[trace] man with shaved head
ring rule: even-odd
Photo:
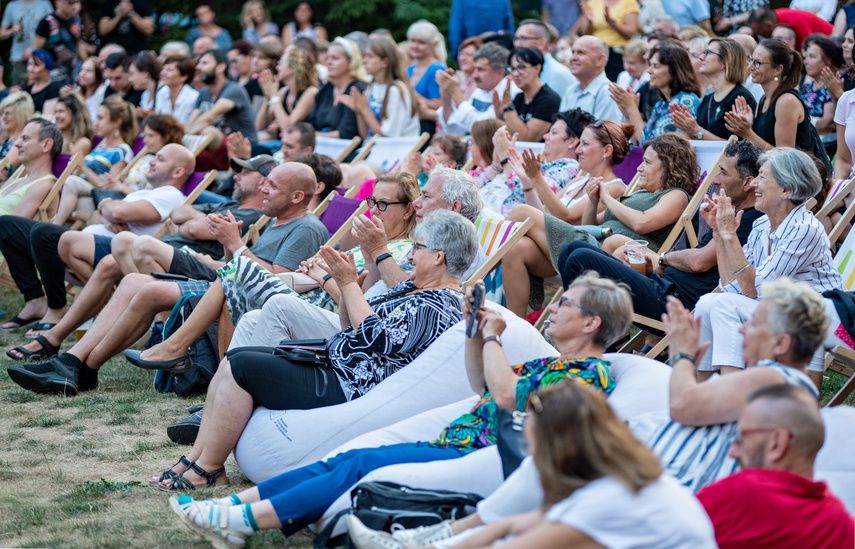
[[[714,525],[717,542],[721,548],[737,547],[855,547],[855,524],[841,501],[830,492],[827,484],[813,480],[815,459],[824,442],[825,431],[816,399],[801,387],[788,384],[777,384],[760,388],[749,396],[748,403],[738,422],[738,433],[730,448],[730,455],[739,461],[742,471],[704,488],[697,495]]]
[[[223,286],[218,278],[212,283],[201,280],[182,282],[158,280],[149,275],[132,273],[125,276],[113,295],[84,337],[66,353],[31,365],[10,367],[7,372],[18,385],[35,392],[74,395],[79,391],[91,390],[97,387],[98,369],[110,359],[143,336],[157,313],[171,310],[184,293],[206,292],[195,310],[210,308],[221,310],[224,300]],[[217,214],[209,217],[209,229],[225,247],[223,262],[200,258],[200,263],[212,270],[233,268],[235,258],[246,257],[275,273],[295,271],[300,263],[315,254],[329,236],[325,227],[307,208],[315,192],[317,181],[313,170],[305,164],[290,162],[274,168],[264,180],[261,187],[263,199],[261,209],[264,214],[274,218],[258,242],[250,248],[242,243],[239,224],[229,212],[225,215]]]
[[[612,120],[618,122],[622,120],[622,115],[616,103],[611,97],[609,90],[610,82],[605,72],[610,50],[602,39],[592,36],[582,36],[573,43],[573,51],[570,61],[570,71],[577,80],[567,88],[563,95],[559,110],[562,112],[576,108],[589,112],[598,120]]]

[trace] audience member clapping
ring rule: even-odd
[[[521,92],[512,98],[510,85],[506,86],[503,94],[493,93],[492,101],[497,117],[505,121],[508,131],[514,133],[521,141],[540,142],[550,126],[550,122],[561,102],[560,96],[540,79],[540,75],[544,61],[542,54],[535,48],[519,48],[512,51],[510,56],[511,78]]]
[[[276,75],[269,71],[262,72],[259,76],[259,83],[265,96],[266,102],[258,111],[255,121],[256,130],[264,137],[276,140],[280,132],[304,120],[313,112],[315,96],[318,92],[318,80],[314,61],[309,53],[301,48],[291,47],[283,55],[278,65]],[[279,148],[279,142],[273,144],[274,150]]]
[[[314,108],[308,120],[314,126],[315,130],[328,137],[343,139],[351,139],[359,135],[359,130],[356,113],[337,98],[350,95],[354,89],[362,93],[365,89],[368,78],[362,63],[362,58],[359,50],[355,43],[345,38],[337,37],[330,43],[325,64],[328,71],[328,80],[319,90],[315,98]]]

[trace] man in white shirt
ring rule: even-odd
[[[549,29],[542,21],[535,19],[526,19],[521,22],[514,36],[514,44],[515,48],[531,47],[539,50],[544,57],[544,62],[540,76],[541,81],[548,85],[552,90],[561,95],[577,80],[569,69],[556,60],[549,52]]]
[[[607,120],[621,121],[623,117],[617,105],[610,95],[608,87],[610,82],[605,73],[605,67],[608,61],[609,50],[604,41],[592,36],[582,36],[575,41],[569,68],[578,81],[570,86],[563,95],[559,110],[563,112],[574,108],[578,108],[590,113],[598,120]]]
[[[437,111],[437,116],[442,132],[464,135],[471,133],[472,125],[478,121],[498,118],[493,107],[492,96],[494,92],[500,96],[504,93],[506,85],[511,85],[512,95],[519,93],[519,89],[506,79],[509,53],[506,49],[494,43],[488,43],[481,47],[474,56],[473,79],[478,87],[468,100],[464,100],[460,87],[460,83],[454,76],[454,71],[450,69],[436,73],[437,82],[440,86],[443,104]]]

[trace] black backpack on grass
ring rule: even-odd
[[[352,508],[341,511],[333,517],[314,541],[314,549],[323,549],[343,546],[352,547],[347,533],[332,538],[332,532],[340,520],[347,514],[355,514],[368,528],[390,532],[394,523],[406,529],[437,524],[445,520],[455,520],[468,516],[482,498],[476,494],[443,490],[430,490],[414,488],[387,481],[376,481],[359,484],[351,492]]]
[[[180,397],[188,397],[206,393],[210,382],[216,371],[219,363],[218,344],[218,323],[216,322],[190,345],[189,355],[192,366],[189,370],[178,373],[160,370],[155,374],[154,385],[155,389],[163,393],[173,392]],[[163,339],[169,338],[187,319],[204,294],[196,294],[190,293],[182,296],[173,308],[163,327]]]

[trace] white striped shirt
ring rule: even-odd
[[[739,463],[728,455],[730,447],[738,432],[738,422],[733,422],[724,424],[696,427],[685,426],[668,418],[647,438],[646,443],[660,459],[666,472],[675,477],[681,484],[695,492],[714,481],[724,478],[737,471],[739,467]],[[819,395],[815,385],[807,375],[795,369],[770,360],[766,360],[758,363],[755,367],[769,367],[780,373],[788,384],[805,387],[817,400]]]
[[[796,281],[804,281],[819,293],[842,287],[842,279],[833,265],[829,240],[822,225],[804,205],[798,205],[772,233],[770,219],[765,215],[756,220],[743,250],[748,262],[755,267],[755,285],[759,297],[759,287],[764,282],[787,276]],[[742,293],[738,282],[735,278],[731,283],[721,286],[723,292]]]

